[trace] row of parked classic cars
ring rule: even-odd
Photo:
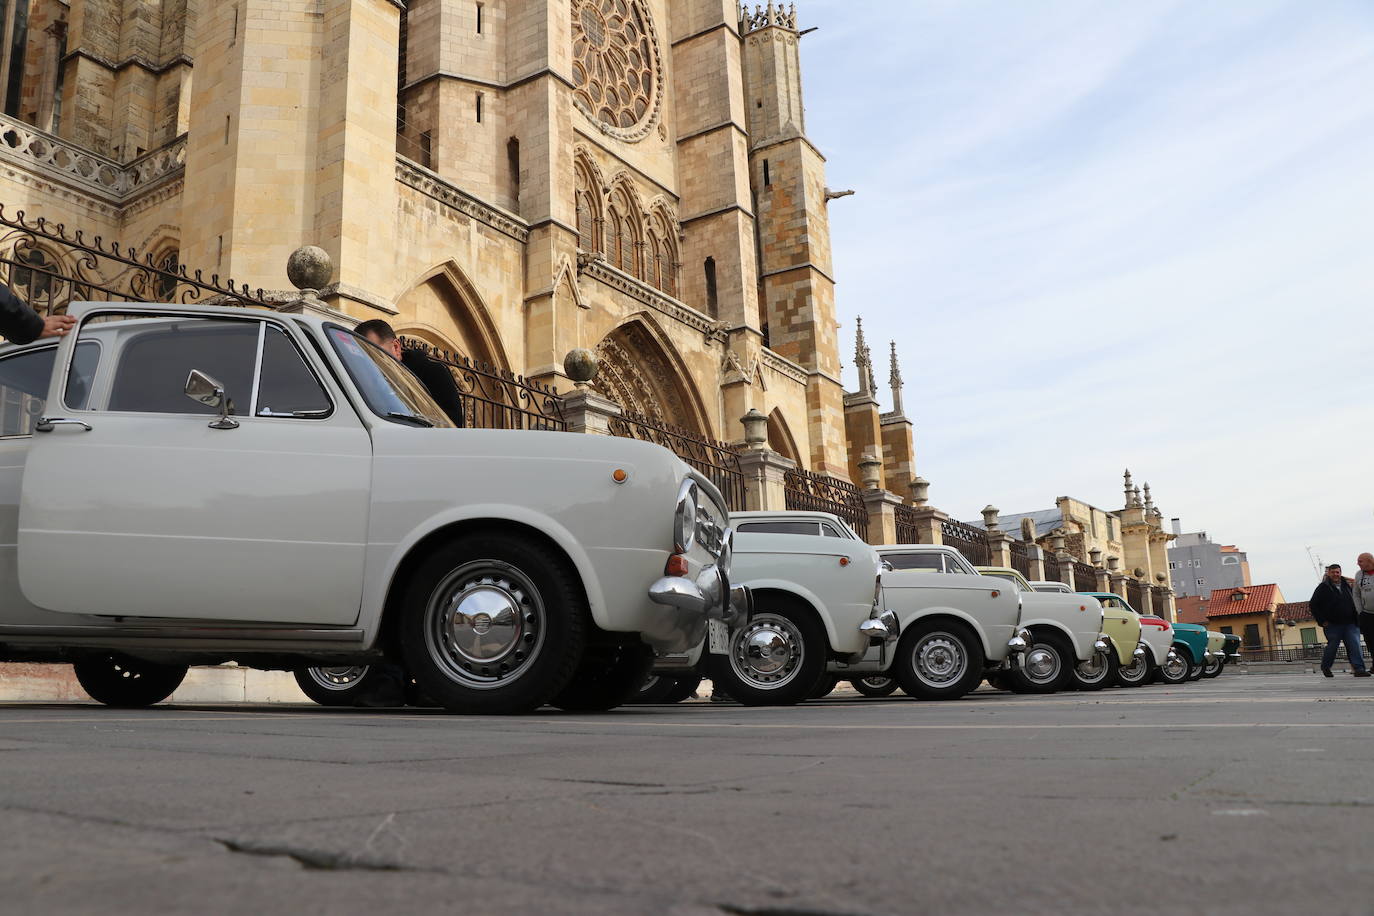
[[[656,444],[596,435],[456,428],[402,363],[331,318],[241,308],[86,302],[69,308],[79,323],[69,336],[0,351],[0,661],[69,662],[89,695],[111,706],[146,706],[171,696],[191,665],[234,664],[295,672],[304,690],[322,703],[344,702],[385,671],[404,670],[419,700],[461,713],[520,713],[548,704],[570,710],[606,710],[638,695],[679,695],[701,675],[742,704],[795,704],[845,678],[877,693],[896,685],[912,697],[951,700],[983,682],[1025,693],[1179,680],[1219,672],[1231,654],[1204,632],[1139,615],[1115,595],[1069,594],[1051,582],[1034,588],[1013,570],[976,569],[954,550],[937,546],[869,547],[835,516],[813,513],[731,513],[711,480]]]

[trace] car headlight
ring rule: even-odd
[[[674,553],[686,554],[695,542],[698,512],[698,487],[692,479],[686,479],[679,490],[674,521]]]

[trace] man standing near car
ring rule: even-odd
[[[1366,645],[1374,652],[1374,554],[1367,552],[1360,554],[1357,560],[1359,570],[1352,585],[1354,603],[1359,611],[1358,616],[1359,627],[1365,638]]]
[[[7,286],[0,284],[0,336],[13,343],[25,344],[41,338],[65,336],[75,324],[75,319],[66,315],[41,316],[31,307],[21,299]]]
[[[1334,677],[1331,669],[1341,642],[1345,644],[1354,677],[1367,677],[1371,674],[1366,668],[1360,648],[1360,627],[1357,622],[1357,612],[1356,595],[1351,582],[1343,576],[1340,564],[1331,564],[1326,569],[1325,577],[1315,590],[1309,603],[1312,616],[1325,632],[1327,642],[1321,665],[1322,674],[1328,678]],[[1374,616],[1374,576],[1371,576],[1371,615]],[[1374,557],[1370,557],[1370,568],[1374,572]],[[1362,564],[1369,554],[1362,554],[1360,560]]]
[[[355,327],[354,332],[389,353],[409,369],[419,379],[431,396],[456,426],[461,428],[465,425],[462,397],[448,367],[429,356],[420,349],[404,349],[393,328],[384,320],[374,319],[362,323]]]

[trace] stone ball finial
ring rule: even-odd
[[[1144,569],[1137,566],[1133,571],[1133,575],[1138,579],[1142,579],[1145,577],[1146,573]]]
[[[299,290],[310,290],[319,291],[328,285],[333,276],[334,266],[328,252],[318,246],[308,245],[296,249],[289,257],[287,263],[287,275],[290,283]]]
[[[1166,582],[1168,578],[1164,572],[1156,572],[1155,577],[1156,581],[1162,583]]]
[[[575,383],[578,388],[586,388],[596,376],[600,367],[599,359],[595,353],[588,349],[579,347],[571,350],[566,354],[564,361],[564,374]]]
[[[928,504],[928,496],[930,485],[929,481],[917,475],[910,483],[913,504],[917,506],[923,506]]]
[[[767,441],[767,429],[768,417],[756,408],[750,408],[740,421],[744,428],[746,445],[752,449],[760,449],[764,447]]]

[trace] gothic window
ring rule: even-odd
[[[637,251],[637,244],[641,237],[638,209],[622,186],[613,193],[606,220],[606,256],[612,264],[627,274],[642,278]]]
[[[3,42],[0,52],[4,62],[4,113],[15,117],[19,113],[28,35],[29,0],[15,0],[11,2],[0,3],[0,17],[4,18],[0,25],[0,38]]]
[[[605,132],[621,140],[637,141],[649,134],[661,103],[661,72],[659,47],[651,16],[642,0],[572,0],[571,9],[574,60],[573,64],[574,100],[578,108],[601,125]]]
[[[44,313],[52,310],[55,297],[55,291],[61,282],[56,258],[46,250],[35,246],[29,247],[16,246],[10,266],[12,285],[16,293],[29,304]]]
[[[156,280],[157,301],[164,302],[174,302],[178,286],[177,274],[179,273],[179,251],[173,248],[165,252],[162,256],[155,260],[159,273]]]
[[[648,261],[646,265],[647,280],[656,288],[670,296],[677,297],[677,251],[673,240],[675,233],[672,221],[660,210],[655,213],[650,225],[646,257]]]

